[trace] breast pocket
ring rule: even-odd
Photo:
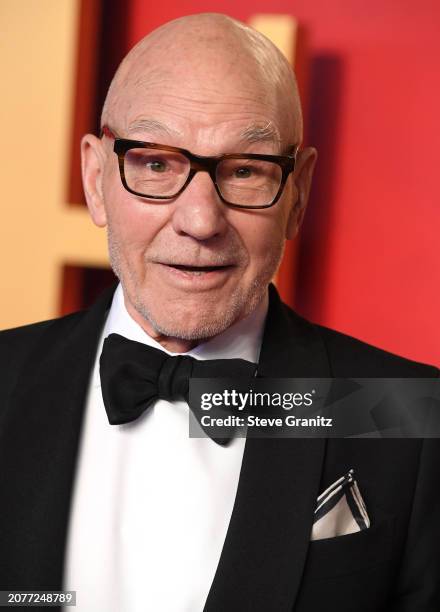
[[[375,521],[368,529],[352,534],[314,541],[310,542],[305,568],[304,576],[313,581],[328,578],[335,578],[339,576],[365,570],[380,564],[386,564],[392,557],[393,536],[395,519],[391,516],[383,516]]]

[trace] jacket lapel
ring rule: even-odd
[[[2,518],[0,526],[0,572],[2,588],[19,589],[26,585],[36,589],[61,589],[64,551],[72,487],[85,399],[89,379],[101,330],[114,288],[104,293],[95,306],[84,314],[65,318],[48,325],[36,347],[32,351],[14,392],[3,423],[0,447],[0,462],[3,486],[0,490],[0,505]]]
[[[325,439],[267,439],[247,438],[236,499],[219,565],[205,607],[206,612],[237,610],[259,612],[292,610],[300,583],[310,538],[314,511],[319,490],[325,447]],[[314,327],[296,315],[281,303],[275,289],[271,285],[269,310],[259,363],[259,377],[287,378],[330,377],[330,368],[324,346]]]

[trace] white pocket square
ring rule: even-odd
[[[370,522],[366,508],[354,476],[354,471],[352,468],[348,473],[337,480],[331,485],[318,497],[311,537],[311,541],[355,533],[370,527]]]

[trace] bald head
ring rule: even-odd
[[[133,97],[145,95],[152,88],[172,83],[175,90],[179,84],[194,91],[200,90],[202,84],[207,104],[222,94],[224,83],[230,83],[230,89],[243,90],[243,99],[251,97],[268,105],[280,119],[282,129],[268,121],[261,129],[276,134],[281,146],[300,142],[302,138],[302,121],[300,104],[295,76],[289,63],[277,47],[262,34],[240,22],[224,15],[207,13],[179,18],[160,27],[145,37],[129,52],[120,65],[110,86],[102,111],[102,124],[119,125],[123,130],[129,127],[121,124],[131,108]]]

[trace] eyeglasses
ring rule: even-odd
[[[204,171],[208,173],[222,202],[230,206],[249,209],[261,209],[273,206],[280,198],[289,174],[294,170],[298,146],[292,147],[292,154],[283,156],[248,153],[240,154],[228,154],[214,157],[198,156],[185,149],[154,143],[118,138],[108,126],[104,126],[100,134],[114,140],[114,151],[118,157],[121,181],[125,189],[135,195],[151,199],[164,200],[172,199],[180,195],[189,184],[197,172]]]

